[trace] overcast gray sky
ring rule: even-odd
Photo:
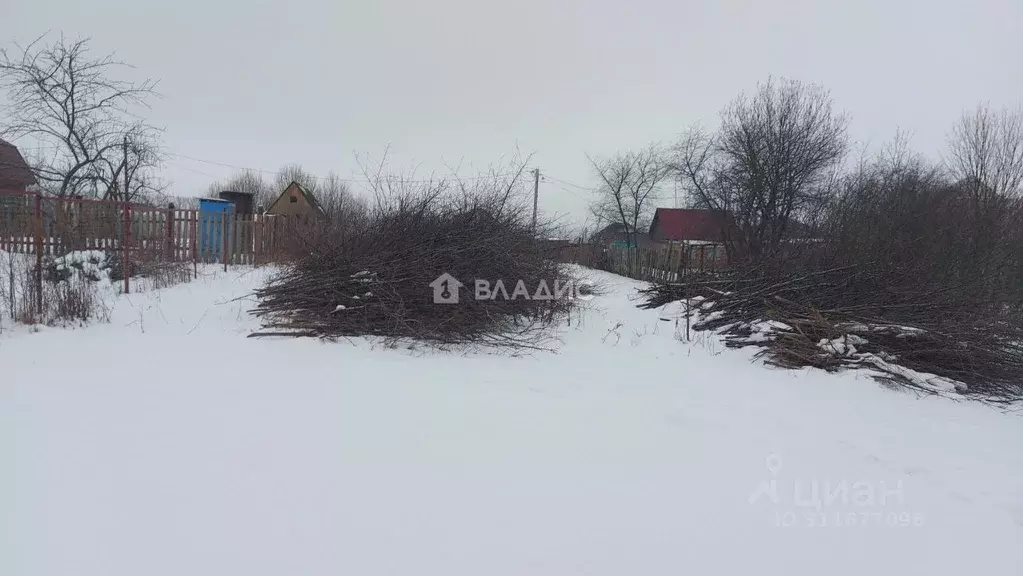
[[[900,127],[911,132],[916,150],[937,156],[947,130],[962,110],[985,100],[1000,107],[1023,99],[1023,3],[1019,0],[889,0],[767,2],[759,0],[593,2],[446,0],[337,1],[179,0],[152,2],[121,0],[0,0],[0,40],[26,42],[46,31],[91,37],[96,51],[112,51],[159,81],[163,99],[154,104],[150,121],[166,129],[165,144],[172,155],[165,171],[177,195],[200,195],[212,179],[230,175],[232,169],[186,158],[271,170],[294,161],[319,174],[334,168],[344,176],[355,176],[354,152],[379,155],[389,143],[395,167],[419,165],[422,174],[462,163],[462,174],[520,150],[535,153],[535,165],[558,179],[585,186],[593,183],[584,154],[602,155],[673,137],[693,121],[715,122],[717,111],[739,92],[772,75],[820,83],[830,89],[838,107],[852,115],[852,136],[858,141],[882,142]],[[540,209],[584,219],[587,193],[549,180],[541,186]]]

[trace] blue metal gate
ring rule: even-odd
[[[199,203],[199,258],[206,262],[222,262],[225,236],[230,234],[230,225],[234,206],[231,202],[224,200],[202,198]]]

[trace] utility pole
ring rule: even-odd
[[[534,175],[534,199],[532,219],[532,229],[535,236],[537,222],[538,195],[540,172],[539,168],[535,168],[533,171]]]

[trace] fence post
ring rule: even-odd
[[[680,282],[682,279],[684,269],[685,247],[684,242],[679,245],[679,250],[676,255],[675,260],[672,264],[672,268],[675,282]]]
[[[189,228],[191,255],[193,266],[193,278],[197,278],[197,237],[198,215],[198,210],[194,210],[190,211],[188,220],[189,224]]]
[[[131,225],[130,204],[126,201],[123,206],[123,214],[124,226],[122,243],[123,255],[123,270],[124,294],[130,293],[130,263],[129,246],[131,239]]]
[[[670,273],[671,264],[673,257],[674,243],[669,243],[667,253],[664,257],[664,261],[660,267],[661,269],[659,273],[661,277],[660,280],[665,282],[672,281],[669,275]]]
[[[35,236],[36,252],[36,272],[35,276],[36,290],[36,306],[40,321],[43,315],[43,292],[42,288],[43,270],[43,222],[41,206],[41,194],[36,193],[35,196],[35,216],[36,232]],[[13,291],[12,293],[12,309],[13,307]]]
[[[246,265],[245,259],[247,255],[244,245],[243,238],[245,219],[245,214],[235,214],[232,215],[233,229],[231,232],[231,244],[234,257],[233,263],[239,265]]]
[[[176,260],[176,248],[174,236],[175,212],[175,207],[173,203],[169,203],[166,218],[166,247],[168,261],[172,262]]]
[[[257,214],[253,216],[252,234],[253,232],[253,264],[257,266],[261,264],[260,258],[262,239],[262,218]]]
[[[227,272],[228,268],[228,252],[229,248],[228,241],[228,227],[227,210],[222,211],[222,223],[223,245],[222,256],[224,271]]]

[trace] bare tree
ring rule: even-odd
[[[993,111],[987,106],[979,106],[973,113],[964,113],[951,132],[948,139],[949,150],[945,162],[950,173],[963,185],[968,187],[978,207],[985,206],[998,196],[1018,197],[1023,191],[1023,107]]]
[[[160,145],[158,132],[146,126],[139,124],[132,127],[123,139],[120,155],[114,154],[104,155],[99,163],[101,167],[100,174],[109,174],[109,180],[103,180],[106,184],[105,199],[120,201],[133,201],[143,198],[152,198],[163,194],[167,185],[156,176],[155,171],[162,163],[162,149]]]
[[[353,194],[346,180],[342,178],[335,172],[331,171],[327,176],[317,183],[317,199],[327,215],[331,217],[341,217],[356,212],[364,212],[366,208],[365,202]]]
[[[697,206],[725,212],[738,228],[738,237],[728,239],[751,259],[756,260],[774,251],[786,234],[790,221],[819,207],[826,201],[847,148],[845,115],[835,114],[829,94],[817,86],[807,86],[795,81],[776,82],[768,79],[752,96],[743,93],[721,113],[721,125],[717,133],[709,133],[697,127],[682,136],[676,148],[672,166],[682,187]]]
[[[661,186],[670,175],[663,151],[658,145],[652,144],[638,151],[619,154],[603,159],[588,158],[600,181],[596,193],[598,198],[591,206],[591,211],[598,223],[604,222],[621,224],[630,242],[635,244],[638,230],[647,223],[661,190]]]
[[[368,202],[370,213],[377,215],[393,210],[423,211],[428,206],[450,193],[453,187],[451,182],[434,174],[425,179],[417,177],[415,169],[407,172],[392,170],[389,164],[389,146],[378,159],[368,155],[362,156],[356,154],[355,159],[364,178],[363,186],[371,198]]]
[[[488,198],[488,208],[495,211],[493,217],[500,217],[509,210],[527,212],[531,211],[533,193],[532,178],[526,175],[533,173],[527,169],[532,161],[533,153],[524,155],[517,149],[507,160],[489,165],[486,170],[473,177],[465,178],[458,175],[457,168],[453,168],[449,179],[458,195],[458,202],[463,206],[477,205],[482,197]],[[546,226],[541,226],[536,229],[538,235],[542,237],[550,233]]]
[[[88,39],[70,41],[62,37],[50,45],[41,37],[13,55],[6,50],[0,50],[0,85],[5,91],[10,104],[1,135],[13,138],[27,137],[39,143],[42,153],[35,155],[34,170],[42,188],[58,196],[78,195],[100,197],[111,195],[120,199],[130,198],[149,191],[155,182],[152,172],[160,164],[159,131],[139,120],[135,112],[155,96],[155,82],[148,79],[137,82],[118,80],[114,76],[117,71],[129,66],[110,55],[95,57],[89,54]],[[127,192],[123,177],[128,173]]]
[[[967,232],[967,243],[970,251],[964,255],[963,275],[980,280],[976,290],[989,296],[999,292],[998,283],[1008,270],[1014,270],[1014,262],[1018,260],[1019,201],[1023,188],[1023,108],[993,111],[987,106],[979,106],[974,112],[963,114],[950,133],[948,139],[948,151],[944,164],[955,183],[958,193],[965,197],[962,207],[965,217],[959,228]]]
[[[307,171],[299,164],[288,164],[279,168],[274,178],[274,186],[278,194],[292,182],[296,182],[308,191],[316,194],[319,190],[320,179],[312,173]]]
[[[279,191],[274,192],[272,188],[264,179],[260,173],[250,170],[246,170],[237,173],[224,182],[216,181],[210,184],[207,191],[207,196],[211,198],[218,198],[221,191],[229,191],[247,193],[253,195],[254,207],[266,208]]]

